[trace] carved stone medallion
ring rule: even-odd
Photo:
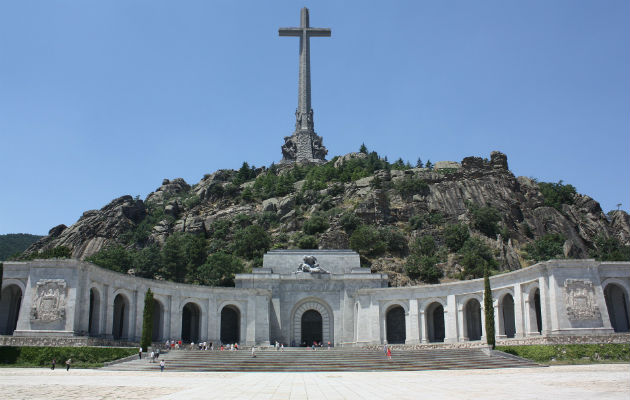
[[[602,318],[598,307],[596,304],[594,289],[592,282],[590,280],[566,279],[564,285],[564,295],[568,318],[571,320],[596,320]]]
[[[37,287],[34,295],[33,304],[31,310],[31,319],[46,322],[51,322],[65,318],[65,311],[67,286],[65,280],[61,279],[42,279],[37,282]]]

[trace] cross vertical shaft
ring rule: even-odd
[[[300,38],[300,51],[298,89],[298,105],[295,113],[296,117],[295,131],[293,136],[285,138],[285,144],[283,148],[283,157],[286,161],[309,160],[323,160],[327,151],[321,143],[321,138],[314,133],[313,112],[311,105],[310,53],[310,37],[331,37],[331,31],[327,28],[311,28],[309,22],[309,10],[305,7],[301,9],[300,27],[284,28],[279,29],[279,36],[296,36]]]

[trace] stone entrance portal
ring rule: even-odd
[[[400,306],[394,306],[388,310],[386,316],[386,332],[387,342],[390,344],[404,344],[406,340],[405,310]]]
[[[311,345],[315,342],[319,343],[323,341],[322,322],[322,317],[320,313],[314,310],[308,310],[302,315],[301,322],[301,343],[307,346]]]
[[[330,341],[333,345],[333,333],[332,314],[327,307],[318,301],[305,301],[296,308],[293,314],[293,335],[290,342],[294,346],[299,346],[304,344],[308,345],[312,345],[313,341],[322,342],[324,345]]]

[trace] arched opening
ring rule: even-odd
[[[513,298],[511,294],[506,294],[502,299],[500,308],[501,310],[501,318],[503,331],[502,333],[508,338],[514,338],[516,332],[515,323],[514,306],[514,302]]]
[[[16,329],[21,305],[22,295],[22,290],[16,285],[8,285],[2,290],[0,302],[0,334],[5,335],[12,335]]]
[[[310,309],[303,313],[301,319],[301,343],[306,346],[312,345],[314,342],[321,343],[323,339],[323,322],[322,315],[318,311]]]
[[[118,294],[114,300],[114,309],[113,322],[112,335],[114,339],[127,339],[129,330],[129,321],[128,323],[130,309],[128,300],[124,295]]]
[[[157,342],[163,340],[163,307],[160,301],[159,301],[154,298],[153,305],[153,311],[152,318],[153,322],[152,327],[152,340]]]
[[[182,316],[182,325],[181,338],[184,343],[198,342],[200,335],[200,327],[201,311],[199,306],[194,303],[190,302],[184,305]]]
[[[530,292],[529,299],[529,310],[530,332],[532,333],[536,332],[541,333],[542,331],[542,318],[540,296],[540,292],[539,287]]]
[[[406,339],[405,312],[402,306],[392,306],[386,314],[386,336],[388,344],[404,344]]]
[[[88,324],[88,334],[91,336],[98,336],[100,333],[100,294],[95,288],[91,288],[90,291],[89,319]]]
[[[240,311],[234,306],[225,306],[221,312],[221,326],[220,339],[222,343],[227,344],[240,343]]]
[[[445,336],[444,313],[444,309],[441,303],[435,302],[428,306],[425,315],[427,326],[427,338],[429,342],[444,342]]]
[[[629,309],[628,298],[623,288],[616,284],[611,283],[605,287],[604,294],[606,304],[611,324],[615,332],[630,332]]]
[[[481,314],[481,309],[479,301],[475,299],[471,299],[466,303],[465,308],[465,324],[468,340],[473,341],[480,340],[482,335]]]
[[[291,313],[292,329],[292,334],[290,338],[290,343],[291,347],[304,345],[308,342],[312,343],[314,341],[325,343],[330,342],[334,347],[334,329],[333,324],[332,311],[326,303],[319,299],[306,299],[296,305]],[[302,320],[304,315],[311,310],[319,314],[321,318],[321,328],[313,327],[307,328],[312,331],[321,332],[313,337],[303,337],[303,321],[309,321],[309,316],[307,315],[306,320]]]

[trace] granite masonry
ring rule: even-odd
[[[388,277],[360,267],[359,254],[349,250],[277,250],[265,254],[262,268],[255,268],[251,274],[238,274],[235,288],[206,287],[145,279],[106,270],[92,264],[75,260],[40,260],[4,263],[0,312],[0,334],[4,335],[2,343],[64,337],[71,341],[80,336],[90,340],[138,342],[142,328],[142,314],[145,293],[150,288],[155,295],[153,340],[180,339],[186,342],[207,341],[248,345],[267,345],[276,341],[296,346],[321,342],[339,346],[370,346],[382,344],[430,345],[443,343],[464,346],[484,343],[483,280],[476,280],[412,287],[388,287]],[[577,341],[614,341],[617,332],[629,332],[630,262],[599,262],[592,260],[553,260],[491,278],[498,341],[514,344]],[[628,340],[628,335],[621,335],[622,342]]]

